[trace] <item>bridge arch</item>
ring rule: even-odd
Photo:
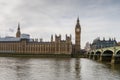
[[[102,61],[111,62],[113,54],[113,51],[109,50],[105,50],[102,55]]]
[[[119,50],[115,53],[114,60],[115,58],[115,62],[113,63],[120,63],[120,50]]]
[[[102,52],[100,51],[96,51],[95,55],[94,56],[95,61],[96,60],[100,60],[100,56]]]
[[[113,54],[113,51],[111,50],[106,50],[102,53],[105,54]]]
[[[94,52],[91,52],[91,54],[94,54]]]
[[[88,59],[90,55],[90,52],[88,52],[87,55]]]
[[[93,59],[94,53],[95,52],[91,52],[90,55],[90,59]]]
[[[90,52],[87,53],[90,54]]]
[[[95,51],[97,52],[94,54],[99,54],[100,56],[101,52],[102,51]]]
[[[119,49],[116,53],[116,55],[120,55],[120,51]]]

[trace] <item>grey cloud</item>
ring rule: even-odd
[[[120,9],[119,0],[11,0],[7,1],[3,0],[0,0],[0,14],[0,24],[4,34],[5,32],[3,31],[7,31],[10,28],[14,28],[16,31],[17,23],[19,20],[21,24],[21,29],[23,33],[30,33],[30,34],[33,38],[34,36],[39,37],[43,37],[43,38],[48,40],[50,35],[53,34],[62,34],[62,35],[71,33],[73,36],[74,39],[74,28],[76,23],[76,19],[79,15],[82,28],[82,45],[85,44],[86,40],[88,40],[86,36],[90,36],[92,37],[88,37],[90,41],[94,38],[98,36],[100,32],[102,32],[100,36],[105,35],[103,36],[107,36],[110,34],[108,33],[104,34],[109,27],[109,31],[110,31],[116,34],[118,29],[114,29],[116,31],[112,31],[113,29],[112,29],[114,25],[118,28],[118,26],[120,26],[119,22],[120,18],[119,17]],[[14,33],[10,33],[11,35],[15,35]],[[98,35],[97,33],[98,31]]]

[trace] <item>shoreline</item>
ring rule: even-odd
[[[0,57],[29,57],[42,58],[84,58],[84,56],[80,54],[33,54],[21,53],[23,54],[17,53],[0,53]]]

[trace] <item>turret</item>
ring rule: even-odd
[[[51,35],[51,42],[53,42],[53,35]]]
[[[71,35],[69,36],[68,37],[66,33],[66,40],[69,44],[71,41]]]
[[[55,36],[55,40],[56,42],[60,42],[61,40],[61,35],[57,36],[56,34]]]

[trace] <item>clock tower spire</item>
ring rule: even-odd
[[[81,27],[79,21],[79,16],[77,19],[77,23],[75,27],[75,53],[79,53],[81,48]]]

